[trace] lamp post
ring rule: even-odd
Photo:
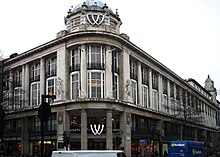
[[[41,95],[42,104],[40,106],[38,112],[38,116],[41,122],[41,157],[44,157],[44,122],[48,121],[48,120],[51,115],[51,108],[48,102],[46,102],[46,98],[56,99],[56,96],[54,95]]]

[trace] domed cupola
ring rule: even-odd
[[[212,98],[213,102],[217,103],[216,99],[217,95],[217,92],[215,87],[214,86],[214,80],[213,82],[208,74],[208,77],[205,81],[205,88],[212,96]]]
[[[120,26],[122,23],[117,12],[117,10],[115,14],[107,5],[98,0],[86,0],[88,1],[81,3],[83,4],[79,4],[74,8],[69,9],[68,14],[65,18],[65,23],[67,27],[67,32],[72,32],[90,30],[105,31],[119,34],[120,32]]]

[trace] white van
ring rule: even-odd
[[[80,150],[76,151],[53,151],[52,153],[52,157],[126,157],[126,156],[123,151],[119,150]]]

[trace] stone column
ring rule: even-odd
[[[25,69],[25,73],[24,76],[26,77],[21,80],[25,80],[24,86],[24,90],[25,94],[24,92],[25,107],[29,106],[29,92],[28,92],[30,88],[30,65],[28,64],[26,64]],[[22,85],[23,87],[23,82]]]
[[[153,108],[153,102],[152,97],[153,99],[152,86],[152,69],[149,68],[149,72],[148,70],[149,76],[149,104],[150,108]]]
[[[112,84],[113,86],[113,81],[112,77],[113,79],[112,73],[113,75],[112,68],[112,50],[110,50],[110,46],[106,46],[106,52],[105,57],[106,55],[105,64],[106,62],[105,67],[105,77],[106,77],[105,81],[106,79],[105,84],[106,89],[105,92],[105,96],[103,97],[108,98],[113,98],[113,89]]]
[[[58,49],[56,55],[57,53],[57,72],[56,93],[56,100],[66,100],[69,95],[70,92],[69,79],[71,77],[67,77],[69,73],[69,65],[68,67],[70,60],[69,56],[69,52],[66,48],[64,44],[63,46]],[[69,86],[66,86],[67,85]]]
[[[28,118],[27,117],[23,117],[22,119],[21,117],[21,126],[22,124],[21,129],[21,141],[22,147],[21,154],[28,155],[29,153],[29,146],[30,148],[29,141],[29,136],[28,127],[27,127],[29,124]]]
[[[58,147],[59,145],[58,146],[59,143],[63,143],[63,138],[62,138],[64,130],[65,130],[64,125],[65,121],[64,117],[64,113],[62,110],[61,112],[57,112],[57,145],[57,150],[63,150],[64,148],[63,147],[61,148]]]
[[[138,100],[137,104],[141,105],[143,108],[142,99],[142,77],[141,64],[139,61],[137,64],[137,69],[138,73],[137,71],[138,78],[138,82],[137,86],[138,84],[137,90],[138,88],[138,95],[137,93],[138,99]]]
[[[80,75],[81,82],[80,83],[81,88],[80,93],[81,91],[80,96],[80,97],[85,98],[87,97],[87,89],[86,91],[87,87],[87,62],[86,49],[86,45],[82,45],[81,48],[81,56],[80,73],[81,77]]]
[[[125,148],[124,149],[125,154],[129,157],[131,156],[131,114],[128,112],[122,112],[120,115],[120,128],[123,132],[121,136],[122,138],[122,142],[121,147]]]
[[[14,79],[13,75],[14,71],[10,70],[9,77],[9,87],[8,96],[9,96],[8,100],[9,106],[9,110],[11,110],[15,109],[15,106],[12,98],[14,97],[14,90],[13,85]]]
[[[158,111],[162,111],[163,107],[162,108],[163,103],[162,105],[163,91],[162,77],[159,73],[158,75]]]
[[[45,58],[41,58],[40,61],[40,95],[46,94],[45,91],[46,86],[45,79],[46,66],[45,65]]]
[[[87,150],[88,145],[87,132],[87,111],[83,109],[81,111],[81,150]]]
[[[113,140],[112,125],[112,110],[107,110],[106,117],[106,146],[107,150],[111,150],[113,149],[112,144],[113,146],[113,142],[112,138]]]
[[[167,105],[167,109],[168,110],[165,112],[169,114],[170,110],[170,105],[171,107],[170,103],[171,105],[170,92],[170,82],[171,81],[167,80],[167,99],[168,97]]]
[[[122,92],[119,93],[123,100],[127,102],[131,102],[132,103],[133,101],[131,95],[131,89],[130,85],[131,87],[130,74],[130,58],[128,50],[124,47],[123,46],[123,51],[120,55],[119,62],[119,67],[127,67],[125,68],[120,68],[119,88],[121,88],[118,90]]]

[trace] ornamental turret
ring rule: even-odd
[[[108,7],[107,4],[103,4],[101,1],[97,0],[87,0],[87,1],[83,3],[78,5],[74,8],[72,7],[68,12],[66,17],[65,18],[66,31],[69,33],[80,31],[102,31],[120,34],[120,26],[122,23],[119,17],[118,12],[114,13],[111,8]]]
[[[214,80],[213,82],[208,74],[208,77],[205,81],[205,89],[213,96],[211,97],[213,102],[216,104],[217,104],[217,98],[216,100],[217,95],[217,91],[215,87],[214,86]]]

